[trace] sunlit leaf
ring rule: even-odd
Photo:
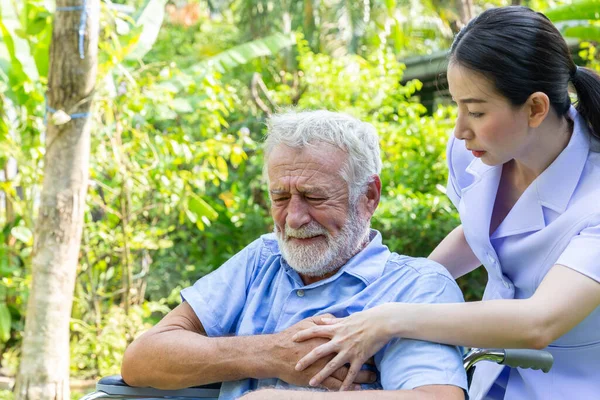
[[[27,227],[23,226],[16,226],[11,229],[11,235],[22,242],[27,244],[31,243],[31,242],[33,238],[33,233]]]
[[[188,113],[193,112],[193,108],[188,100],[187,100],[183,98],[175,98],[171,104],[174,111],[181,113]]]
[[[600,19],[600,0],[584,0],[573,2],[572,4],[554,8],[554,9],[545,11],[545,15],[554,22],[560,21],[577,20],[589,20]]]
[[[115,18],[115,25],[117,34],[121,35],[125,35],[129,33],[131,30],[129,23],[124,20],[120,18]]]
[[[192,223],[196,223],[198,221],[198,217],[196,213],[195,213],[189,209],[185,211],[185,213],[188,218]]]
[[[0,303],[0,342],[7,342],[10,338],[11,316],[6,303]]]
[[[131,51],[127,54],[126,59],[141,59],[151,49],[157,38],[164,19],[165,10],[165,6],[168,0],[147,0],[140,13],[135,19],[136,23],[136,27],[142,27],[142,31]]]
[[[189,198],[188,203],[188,208],[194,213],[198,216],[205,216],[211,220],[218,218],[218,213],[205,201],[197,195],[192,193]]]
[[[276,54],[283,49],[290,47],[296,44],[296,38],[294,34],[276,34],[264,38],[251,41],[234,47],[199,63],[190,69],[192,73],[203,73],[213,68],[221,72],[224,72],[247,63],[251,60],[258,57],[269,56]]]
[[[16,34],[17,30],[22,29],[21,24],[17,16],[10,0],[0,0],[0,30],[2,34],[2,41],[0,41],[0,47],[4,47],[7,51],[10,57],[11,63],[11,68],[20,68],[30,79],[36,81],[39,77],[37,67],[31,53],[29,44],[27,40],[20,37]],[[10,71],[4,71],[9,75],[19,71]]]
[[[587,26],[577,26],[568,28],[564,31],[564,35],[568,37],[579,38],[577,39],[592,41],[600,41],[600,26],[594,26],[591,25]]]
[[[228,168],[227,163],[223,157],[217,157],[217,169],[223,178],[223,180],[227,180],[228,174]]]

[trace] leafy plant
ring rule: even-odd
[[[575,38],[585,41],[600,41],[600,15],[598,11],[600,8],[600,0],[580,0],[566,5],[549,10],[544,14],[549,18],[559,27],[564,36]]]

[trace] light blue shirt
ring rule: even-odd
[[[199,318],[208,336],[272,334],[283,330],[308,317],[326,313],[341,317],[388,302],[433,303],[463,302],[462,293],[448,272],[437,263],[424,259],[416,259],[392,253],[382,243],[381,235],[373,229],[369,245],[355,256],[333,276],[309,285],[304,285],[299,275],[282,259],[275,236],[271,234],[262,236],[217,269],[181,292],[183,299],[189,303]],[[378,382],[364,388],[396,390],[436,384],[454,385],[466,389],[466,379],[460,350],[455,347],[408,339],[394,339],[375,355],[375,363],[380,374]],[[289,388],[288,383],[275,379],[246,379],[223,383],[220,399],[234,399],[247,391],[263,387]]]
[[[489,234],[490,221],[503,166],[487,166],[468,151],[463,143],[452,137],[448,145],[449,180],[447,194],[459,211],[466,239],[475,254],[486,268],[489,279],[483,299],[523,299],[531,297],[552,266],[561,264],[600,282],[600,153],[589,150],[599,148],[598,142],[592,140],[585,122],[572,106],[568,116],[574,123],[573,133],[567,146],[547,169],[533,181],[492,235]],[[552,399],[600,399],[600,308],[597,308],[583,321],[548,347],[555,360],[552,370],[547,374],[534,370],[510,369],[505,399],[517,400]],[[470,392],[471,398],[476,400],[484,397],[503,368],[488,362],[477,366]]]

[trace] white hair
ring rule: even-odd
[[[271,116],[267,123],[268,131],[264,144],[265,162],[263,172],[266,180],[268,181],[267,161],[272,151],[277,145],[281,144],[298,149],[324,142],[331,144],[341,149],[348,154],[347,160],[341,171],[341,176],[348,184],[350,204],[354,203],[360,195],[366,192],[367,184],[371,182],[374,175],[379,175],[381,167],[379,140],[376,130],[371,124],[363,122],[349,115],[325,110],[315,111],[291,111]]]

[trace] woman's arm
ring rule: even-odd
[[[460,225],[447,235],[433,251],[428,258],[443,265],[452,275],[456,279],[470,272],[482,264],[477,258],[466,241],[462,225]]]
[[[389,316],[396,314],[387,326],[389,335],[474,347],[521,348],[544,348],[577,325],[600,305],[600,283],[576,271],[561,265],[554,265],[531,298],[520,300],[496,300],[455,304],[423,305],[419,304],[387,304]],[[392,310],[396,305],[401,308]],[[396,313],[403,312],[401,317]]]
[[[499,300],[449,304],[423,304],[389,303],[340,319],[323,319],[326,324],[297,333],[293,340],[300,341],[315,337],[331,338],[329,342],[316,348],[299,361],[296,369],[303,369],[322,357],[332,353],[339,353],[311,380],[311,384],[317,384],[330,374],[330,369],[349,362],[353,365],[361,365],[365,358],[371,356],[393,337],[400,337],[473,347],[512,348],[543,348],[576,326],[600,305],[600,283],[565,266],[555,264],[531,298],[520,300]],[[356,368],[351,368],[347,378],[349,382]]]

